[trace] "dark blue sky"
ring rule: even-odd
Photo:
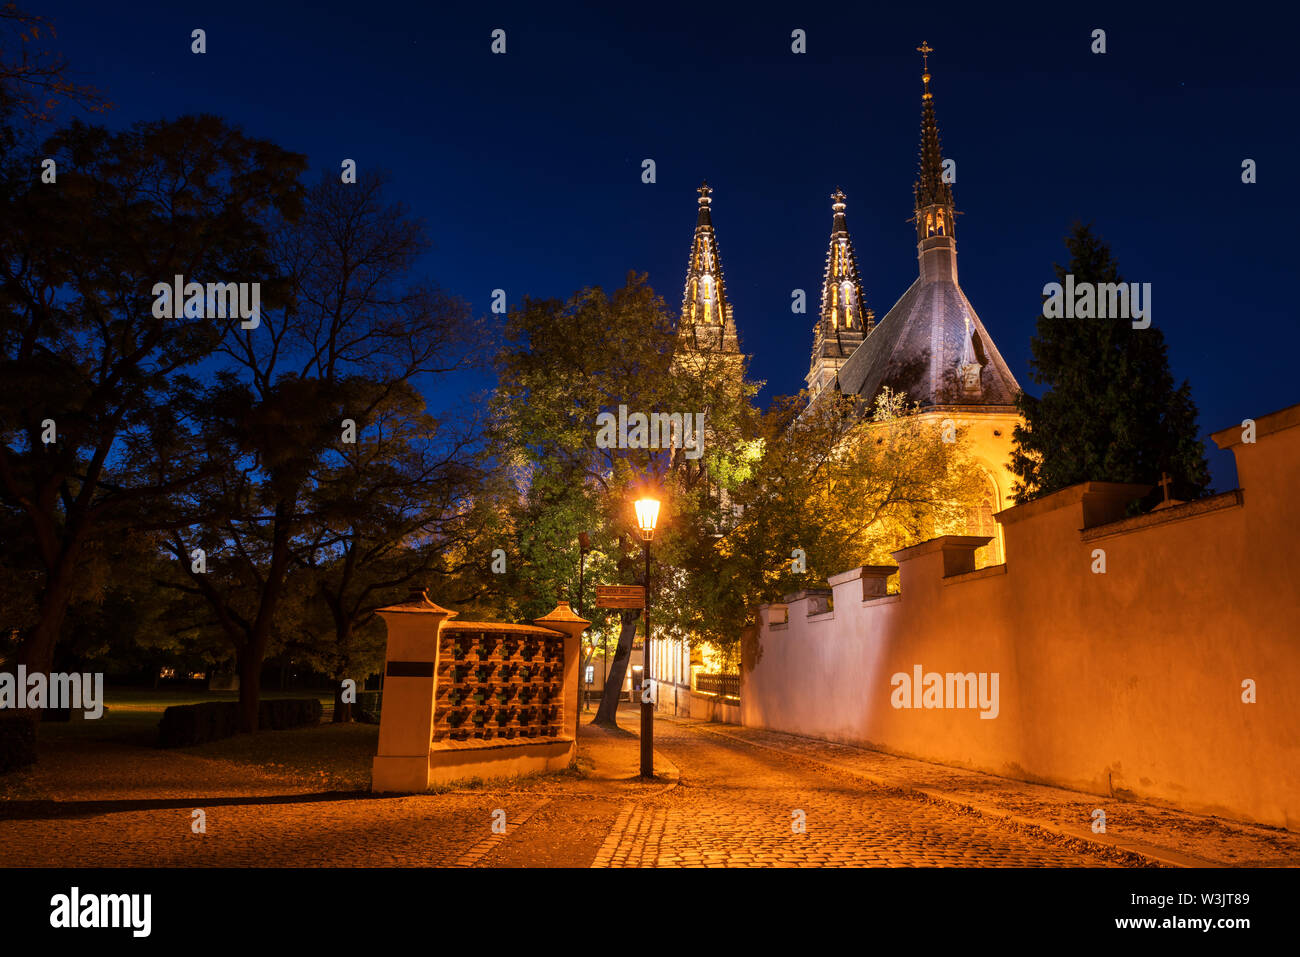
[[[30,9],[56,18],[62,49],[80,78],[101,87],[118,106],[104,121],[113,126],[191,112],[215,112],[334,171],[344,156],[392,172],[394,193],[426,220],[436,247],[426,263],[429,276],[485,313],[494,287],[509,295],[563,296],[585,285],[618,286],[629,268],[643,271],[673,309],[680,304],[698,184],[706,176],[714,189],[714,220],[741,340],[767,396],[799,390],[808,365],[814,317],[790,314],[791,289],[804,287],[815,310],[830,227],[829,193],[842,186],[869,303],[881,317],[917,274],[910,211],[921,115],[918,44],[927,39],[944,154],[956,160],[960,282],[1022,385],[1035,393],[1026,365],[1041,289],[1065,254],[1061,240],[1074,218],[1089,220],[1112,245],[1126,280],[1152,283],[1153,321],[1165,331],[1175,378],[1191,380],[1205,433],[1300,401],[1294,254],[1298,86],[1292,41],[1298,17],[1285,7],[1196,12],[1183,4],[1133,11],[1126,5],[1043,4],[1016,13],[980,4],[884,11],[862,7],[620,5],[620,9],[532,4],[221,3],[40,3]],[[1218,489],[1234,484],[1230,456],[1210,452]],[[206,29],[208,53],[190,54],[190,30]],[[490,32],[507,30],[507,55],[490,54]],[[1107,54],[1090,53],[1092,29],[1107,30]],[[791,54],[790,32],[807,31],[808,54]],[[1258,184],[1240,182],[1244,158],[1258,161]],[[641,160],[656,160],[658,183],[641,183]]]

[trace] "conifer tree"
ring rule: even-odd
[[[1017,402],[1026,424],[1015,429],[1011,468],[1018,478],[1013,494],[1019,504],[1087,480],[1155,484],[1166,471],[1172,477],[1171,495],[1186,501],[1203,495],[1208,487],[1208,473],[1203,444],[1196,434],[1196,409],[1187,380],[1175,388],[1163,333],[1158,325],[1136,330],[1130,318],[1050,318],[1041,314],[1031,346],[1031,379],[1048,388],[1039,399],[1022,392]],[[1123,281],[1109,246],[1092,232],[1091,225],[1076,223],[1065,241],[1071,255],[1069,267],[1054,265],[1058,282],[1065,284],[1067,274],[1072,274],[1075,288],[1082,283],[1119,283]],[[1155,488],[1145,502],[1153,506],[1163,497]]]

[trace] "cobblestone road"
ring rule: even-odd
[[[434,794],[394,797],[295,790],[269,774],[232,778],[226,765],[194,756],[139,752],[140,786],[61,791],[58,800],[0,801],[0,866],[459,866],[463,867],[610,866],[1103,866],[1134,863],[1132,858],[1023,829],[817,763],[817,749],[793,755],[714,733],[705,725],[657,721],[655,750],[679,769],[677,784],[636,780],[636,737],[584,729],[585,753],[605,773],[584,779],[567,773]],[[191,811],[205,809],[207,833],[193,834]],[[509,828],[503,835],[491,831],[496,810],[505,810]]]
[[[791,867],[908,866],[1116,866],[1104,853],[1024,834],[974,814],[872,784],[806,760],[708,734],[697,727],[658,722],[656,747],[681,769],[679,786],[646,801],[625,803],[593,862],[595,866]],[[791,825],[801,820],[806,830],[798,834]]]

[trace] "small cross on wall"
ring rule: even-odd
[[[1162,476],[1158,484],[1162,488],[1164,499],[1162,504],[1170,504],[1170,486],[1173,480],[1167,472],[1162,472]]]

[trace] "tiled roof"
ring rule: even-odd
[[[924,408],[935,406],[1013,406],[1020,388],[979,318],[957,283],[946,279],[925,281],[919,277],[883,318],[838,372],[841,386],[847,395],[858,395],[870,403],[884,386],[908,393],[909,402],[918,402]],[[964,392],[956,374],[961,359],[967,317],[971,323],[976,353],[981,366],[979,394]]]

